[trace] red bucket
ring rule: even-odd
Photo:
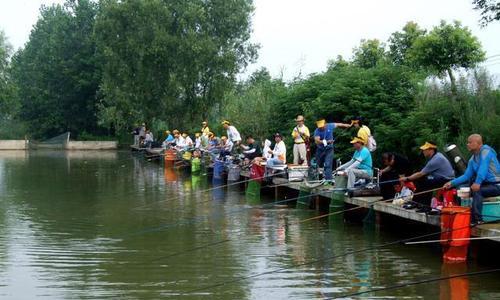
[[[250,170],[250,179],[254,180],[258,182],[262,182],[265,172],[265,167],[260,165],[261,164],[253,163]]]
[[[443,259],[446,261],[465,261],[467,257],[467,251],[470,240],[470,207],[450,206],[452,207],[443,207],[441,214],[441,237],[443,248]]]

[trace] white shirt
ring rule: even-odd
[[[185,139],[185,146],[191,146],[193,145],[193,141],[192,140],[188,135]]]
[[[228,140],[231,140],[233,142],[238,142],[242,140],[240,134],[237,129],[233,126],[229,126],[227,130],[227,131]]]
[[[175,139],[176,147],[182,147],[186,146],[185,139],[181,136],[178,137],[180,138]]]
[[[201,138],[199,137],[195,139],[195,148],[201,148]]]
[[[279,141],[281,142],[275,144],[275,146],[273,150],[273,153],[274,157],[278,158],[284,162],[285,164],[286,162],[286,146],[284,142],[283,141]]]
[[[147,133],[145,137],[145,142],[152,142],[154,141],[153,134],[151,133]]]

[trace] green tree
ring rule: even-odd
[[[96,31],[100,53],[104,60],[101,90],[103,100],[100,105],[100,119],[103,124],[123,128],[132,123],[141,120],[162,119],[170,126],[190,127],[208,117],[212,110],[219,110],[224,93],[234,84],[236,74],[256,56],[256,47],[248,41],[250,36],[250,19],[253,8],[251,0],[214,1],[197,0],[193,1],[162,1],[158,0],[140,1],[126,1],[106,0],[101,3],[101,10],[97,18]]]
[[[380,62],[384,60],[386,55],[385,52],[385,45],[376,39],[366,40],[363,39],[358,47],[353,49],[353,58],[352,63],[357,66],[363,68],[372,68],[376,66]]]
[[[426,34],[426,30],[420,28],[417,23],[413,22],[408,22],[403,28],[401,32],[397,32],[393,33],[389,39],[389,56],[394,64],[401,65],[410,65],[412,64],[408,57],[408,52],[413,45],[416,39],[425,35]]]
[[[433,30],[426,35],[418,37],[413,44],[408,54],[416,64],[426,68],[430,71],[439,76],[447,74],[450,80],[452,96],[456,97],[457,93],[455,76],[452,71],[462,68],[468,69],[474,67],[485,59],[485,54],[477,37],[473,36],[469,29],[462,26],[460,22],[456,21],[451,25],[442,20],[440,25],[433,28]]]
[[[10,77],[10,56],[12,52],[12,47],[8,42],[4,32],[0,29],[0,118],[5,118],[11,116],[15,109],[16,102],[14,98],[15,96],[15,90],[14,86]]]
[[[84,131],[93,132],[97,131],[96,106],[96,93],[100,79],[99,65],[95,53],[95,43],[93,38],[94,20],[97,10],[97,5],[91,0],[70,0],[63,5],[42,6],[40,12],[41,16],[32,30],[30,37],[24,48],[15,55],[13,61],[13,76],[19,89],[19,95],[21,104],[20,117],[27,122],[31,133],[37,137],[45,137],[55,135],[65,131],[71,131],[75,136]]]
[[[481,18],[480,22],[482,26],[485,26],[494,21],[496,21],[500,20],[500,1],[490,0],[473,0],[474,8],[475,9],[481,11]]]

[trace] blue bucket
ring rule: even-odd
[[[216,160],[214,161],[213,170],[213,178],[216,179],[222,179],[224,171],[224,162],[221,160]]]

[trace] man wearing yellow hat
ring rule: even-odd
[[[231,125],[229,121],[225,120],[222,123],[223,126],[226,131],[228,140],[230,140],[232,143],[233,144],[238,146],[240,143],[242,139],[239,132],[238,131],[235,127]]]
[[[334,154],[334,137],[333,132],[335,128],[348,128],[352,125],[341,123],[326,123],[325,119],[320,119],[316,122],[317,128],[314,132],[314,138],[316,146],[316,160],[318,167],[324,167],[324,178],[327,182],[331,182],[332,178],[332,170]]]
[[[451,164],[443,154],[437,151],[437,146],[435,142],[426,141],[420,148],[424,156],[427,160],[427,162],[423,169],[407,177],[402,177],[400,181],[415,181],[417,192],[421,192],[431,190],[442,186],[455,177],[455,173]],[[430,207],[432,195],[432,190],[431,192],[416,195],[412,200],[419,203],[423,206],[418,212],[423,212],[430,211]]]
[[[360,137],[355,137],[350,143],[354,146],[355,151],[351,160],[337,168],[337,171],[345,171],[348,177],[347,188],[353,188],[355,183],[359,179],[371,179],[373,176],[372,159],[371,154],[367,147],[366,148],[364,142]]]

